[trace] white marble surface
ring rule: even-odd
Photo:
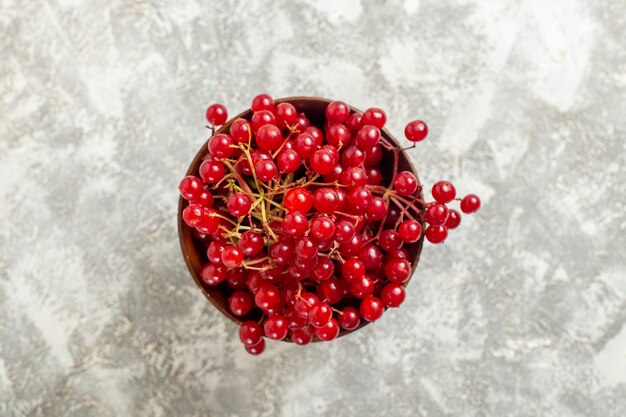
[[[0,202],[0,415],[5,416],[516,416],[626,416],[626,262],[625,253],[626,25],[625,0],[484,1],[480,0],[167,1],[75,0],[0,1]],[[448,178],[483,196],[483,211],[465,223],[443,247],[427,247],[404,307],[362,331],[332,343],[302,348],[273,342],[262,357],[249,357],[240,347],[234,327],[209,306],[189,277],[179,252],[176,228],[177,182],[206,136],[202,108],[214,101],[224,102],[234,113],[244,109],[255,94],[266,91],[275,96],[316,95],[342,99],[362,108],[377,104],[388,111],[391,131],[399,133],[405,121],[417,116],[429,121],[431,136],[413,155],[424,181]]]

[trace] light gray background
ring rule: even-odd
[[[625,260],[626,6],[625,0],[421,1],[208,1],[1,0],[0,63],[0,415],[5,416],[572,416],[626,416],[626,277]],[[190,279],[180,256],[176,228],[177,183],[208,133],[203,127],[203,109],[211,102],[224,102],[233,114],[245,109],[254,95],[266,91],[274,96],[313,95],[342,99],[358,107],[379,106],[388,111],[390,130],[400,135],[405,122],[419,116],[429,122],[431,135],[412,155],[424,182],[451,178],[462,192],[478,192],[484,200],[481,214],[466,219],[443,247],[427,246],[404,306],[363,331],[334,342],[301,348],[272,342],[262,357],[249,357],[240,346],[235,327],[210,307]]]

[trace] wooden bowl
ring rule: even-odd
[[[206,298],[224,315],[238,325],[247,320],[257,321],[261,316],[256,308],[248,316],[240,317],[233,315],[228,308],[228,298],[233,291],[225,282],[215,286],[209,286],[202,281],[200,274],[202,268],[208,261],[205,248],[202,243],[196,240],[191,229],[182,221],[182,213],[188,202],[180,196],[178,211],[178,229],[181,248],[185,262],[194,281]],[[304,112],[310,120],[312,124],[322,129],[325,118],[325,109],[332,100],[315,97],[289,97],[275,100],[276,104],[283,102],[291,103],[300,112]],[[414,273],[418,263],[422,248],[424,236],[422,236],[418,242],[403,246],[408,250],[412,267],[411,277],[403,286],[406,286]],[[389,183],[393,162],[393,154],[383,148],[383,158],[381,162],[381,169],[384,179],[383,185]],[[199,176],[199,169],[204,157],[208,152],[206,141],[197,153],[185,175],[192,175]],[[398,171],[411,171],[417,177],[415,169],[407,155],[402,151],[399,156]],[[215,133],[228,133],[232,121],[238,118],[251,119],[252,111],[249,109],[232,118]],[[382,136],[395,145],[400,146],[397,140],[384,128],[381,132]],[[369,323],[363,320],[357,329],[351,331],[341,330],[339,337],[359,329]],[[357,108],[351,107],[352,112],[361,112]],[[420,199],[424,199],[420,188]]]

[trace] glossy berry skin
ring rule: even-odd
[[[341,162],[344,166],[349,167],[354,167],[359,166],[365,162],[365,153],[362,149],[357,146],[351,145],[346,148],[341,154]]]
[[[207,121],[213,125],[218,126],[222,125],[226,122],[228,115],[227,109],[221,104],[212,104],[207,108],[206,113],[206,117]]]
[[[214,184],[220,181],[224,177],[225,173],[225,169],[224,165],[220,161],[213,159],[209,160],[206,160],[200,165],[199,172],[202,179],[204,183],[210,184]]]
[[[276,309],[280,306],[281,302],[281,298],[279,290],[272,284],[266,283],[262,283],[257,288],[254,296],[255,304],[260,308],[265,311],[272,309]]]
[[[179,191],[182,197],[187,200],[193,200],[199,198],[203,191],[203,187],[202,182],[199,177],[191,176],[187,176],[179,183]]]
[[[298,114],[296,108],[292,104],[288,103],[280,103],[275,106],[275,113],[278,125],[282,129],[286,128],[287,126],[291,126],[295,125],[297,118]]]
[[[348,282],[355,280],[360,279],[365,275],[366,269],[364,262],[360,259],[355,257],[348,259],[342,264],[341,269],[341,273],[343,278]]]
[[[475,212],[479,210],[481,203],[480,199],[477,195],[473,194],[468,194],[461,200],[460,207],[462,212],[466,214],[470,214]]]
[[[274,114],[270,111],[262,110],[254,113],[251,119],[251,124],[252,130],[255,134],[262,127],[266,125],[276,125],[276,120]]]
[[[353,113],[352,113],[346,121],[345,124],[349,129],[351,131],[352,135],[354,135],[359,131],[362,126],[361,119],[362,121],[362,113],[357,112]]]
[[[235,149],[230,147],[235,144],[233,140],[230,136],[223,134],[215,134],[208,142],[208,148],[210,153],[217,158],[227,158],[231,156],[235,151]]]
[[[247,269],[241,268],[235,268],[228,271],[227,276],[225,280],[228,286],[234,290],[241,290],[246,289],[246,281],[248,273]]]
[[[229,131],[230,135],[235,142],[240,143],[247,143],[251,137],[252,129],[249,122],[247,120],[240,118],[233,120],[230,126]]]
[[[333,124],[327,129],[326,134],[326,141],[334,147],[341,149],[347,146],[351,141],[351,134],[349,129],[345,125],[341,124]]]
[[[332,310],[329,304],[322,301],[320,301],[313,305],[309,311],[308,316],[310,324],[315,327],[322,327],[327,324],[332,317]]]
[[[326,109],[325,114],[327,119],[332,123],[342,123],[349,119],[350,113],[350,109],[348,105],[344,102],[340,101],[334,101],[329,103]]]
[[[357,188],[365,186],[367,181],[367,177],[365,172],[362,168],[358,167],[350,167],[342,172],[340,179],[340,183],[345,186],[349,189],[353,188]]]
[[[411,266],[408,260],[396,257],[388,261],[385,266],[385,275],[389,281],[399,284],[406,282],[410,278],[411,270]]]
[[[222,252],[222,263],[229,269],[238,267],[242,264],[244,256],[243,251],[239,247],[233,246],[226,246]]]
[[[306,189],[302,187],[297,187],[290,190],[285,193],[283,204],[288,212],[297,211],[303,213],[307,213],[311,208],[313,204],[313,197],[310,192]]]
[[[406,125],[404,133],[406,138],[410,141],[415,142],[419,142],[425,139],[428,134],[428,128],[425,122],[418,120],[410,122]]]
[[[375,221],[379,221],[383,219],[387,214],[387,206],[385,203],[383,198],[378,196],[373,196],[369,205],[366,210],[366,215],[367,219]]]
[[[372,193],[367,189],[363,187],[359,187],[351,190],[348,196],[348,201],[350,206],[353,207],[356,212],[362,212],[366,210],[370,205],[372,201]]]
[[[262,110],[273,111],[274,109],[274,102],[271,96],[267,94],[263,93],[258,95],[254,97],[251,104],[251,108],[253,112],[257,112]]]
[[[263,339],[263,331],[260,325],[253,321],[246,321],[241,324],[239,331],[239,336],[242,343],[247,346],[253,346],[259,344]]]
[[[235,315],[240,317],[247,315],[254,306],[253,299],[251,295],[248,291],[235,291],[228,299],[229,310]]]
[[[265,340],[261,338],[260,342],[255,345],[250,346],[248,345],[244,345],[245,349],[249,354],[254,355],[259,355],[264,352],[266,345]]]
[[[251,231],[246,231],[242,233],[238,243],[239,248],[243,251],[244,256],[249,257],[256,255],[262,251],[265,246],[265,243],[262,235],[258,233]]]
[[[302,159],[309,159],[317,149],[318,145],[316,139],[311,135],[307,133],[300,133],[294,140],[293,144],[293,148],[298,154]]]
[[[285,214],[282,224],[282,228],[285,233],[290,236],[294,237],[298,237],[303,235],[308,229],[308,221],[306,217],[301,212],[297,211],[293,211]]]
[[[268,182],[275,178],[278,173],[277,167],[273,160],[269,160],[259,159],[254,163],[255,171],[257,176],[261,181]]]
[[[247,195],[242,192],[235,192],[228,198],[227,205],[227,209],[230,214],[235,217],[240,217],[245,215],[249,213],[252,203],[250,199]]]
[[[444,204],[451,202],[456,196],[456,190],[453,184],[448,181],[437,181],[432,187],[431,192],[434,199],[438,202]]]
[[[317,242],[313,239],[306,236],[302,236],[296,240],[295,245],[295,252],[297,257],[304,259],[310,259],[318,255],[318,251]]]
[[[207,263],[201,271],[200,276],[203,282],[210,286],[214,286],[219,284],[225,280],[227,275],[227,270],[225,266],[211,263]]]
[[[224,249],[226,247],[224,243],[216,241],[210,243],[207,249],[207,257],[210,262],[217,264],[222,264],[222,260],[221,256]]]
[[[382,159],[383,155],[382,147],[379,145],[377,145],[367,150],[366,155],[365,164],[371,167],[375,167],[379,165]]]
[[[332,238],[335,232],[335,225],[333,221],[328,217],[324,216],[319,216],[312,219],[310,223],[310,236],[319,241],[325,241]]]
[[[283,149],[279,154],[277,158],[277,162],[278,168],[281,173],[294,173],[301,165],[301,158],[295,150],[291,149]]]
[[[369,296],[362,301],[360,305],[359,310],[361,317],[365,320],[369,322],[373,322],[379,319],[382,315],[384,311],[384,306],[382,302],[379,298],[373,296]]]
[[[182,217],[184,222],[190,227],[195,227],[199,225],[203,218],[203,214],[204,212],[203,207],[195,204],[190,204],[183,210]]]
[[[300,316],[308,318],[309,312],[314,305],[319,301],[318,297],[314,294],[306,291],[302,291],[300,295],[296,300],[293,307],[295,313]]]
[[[360,321],[360,314],[358,309],[349,305],[348,307],[344,307],[341,311],[343,313],[339,315],[338,320],[340,327],[346,330],[350,331],[354,330],[359,327]]]
[[[362,125],[373,125],[379,129],[383,128],[387,120],[385,112],[379,108],[368,108],[363,114],[361,121]]]
[[[290,330],[289,335],[290,339],[296,344],[301,346],[309,344],[313,340],[314,334],[313,329],[309,326],[304,327]]]
[[[407,243],[412,243],[416,242],[420,239],[422,232],[422,227],[420,223],[414,220],[409,219],[402,222],[398,228],[398,232],[402,240]]]
[[[344,243],[349,241],[355,236],[356,232],[355,226],[350,222],[346,220],[341,220],[335,224],[335,240],[339,243]]]
[[[448,208],[443,204],[437,203],[433,203],[435,204],[430,204],[426,210],[425,215],[425,219],[429,224],[434,225],[443,225],[446,221],[448,217]]]
[[[448,229],[454,229],[456,228],[460,225],[461,221],[461,217],[460,213],[456,210],[452,209],[450,209],[448,219],[446,220],[445,227]]]
[[[209,190],[202,190],[202,191],[198,197],[189,201],[192,204],[196,204],[204,207],[208,207],[208,208],[212,207],[214,200],[213,196]]]
[[[335,339],[339,335],[340,329],[339,325],[335,319],[331,318],[323,327],[319,327],[314,329],[316,336],[322,341],[329,341]]]
[[[383,178],[382,173],[379,168],[375,167],[369,167],[369,166],[365,168],[367,179],[367,184],[372,185],[381,185],[383,181]]]
[[[396,250],[402,247],[403,243],[404,243],[399,233],[394,230],[386,229],[388,230],[383,230],[380,236],[378,243],[379,245],[384,251],[389,252]]]
[[[400,195],[405,196],[409,196],[413,195],[416,191],[418,187],[418,182],[416,176],[412,173],[408,171],[400,171],[396,176],[394,183],[394,188]]]
[[[271,245],[270,250],[270,256],[275,264],[280,265],[288,265],[293,257],[294,255],[294,244],[292,238],[282,238]]]
[[[386,307],[395,308],[399,307],[404,301],[406,296],[404,287],[398,284],[394,283],[388,283],[381,291],[381,295],[380,297],[383,303]]]
[[[266,337],[273,340],[280,340],[284,339],[287,335],[289,329],[287,320],[284,316],[280,315],[274,315],[267,318],[264,323],[264,332]]]
[[[335,212],[339,203],[339,198],[336,191],[331,188],[318,188],[313,195],[313,207],[321,213],[326,214],[330,214]]]
[[[322,282],[317,285],[317,293],[320,300],[329,304],[333,305],[339,302],[343,299],[345,291],[345,286],[344,282],[336,278],[330,278]]]
[[[282,134],[279,128],[274,125],[269,124],[263,126],[259,128],[256,134],[256,143],[258,147],[262,150],[270,152],[275,150],[279,148],[283,142]]]
[[[383,255],[378,246],[372,243],[368,243],[370,244],[365,245],[360,249],[358,257],[364,264],[367,270],[378,268],[382,265]]]
[[[312,170],[316,173],[323,175],[330,173],[333,169],[336,164],[335,158],[333,156],[330,151],[325,150],[322,149],[315,151],[310,160],[310,165]]]
[[[316,265],[311,271],[310,277],[314,280],[319,282],[327,280],[333,275],[334,271],[334,263],[329,258],[325,257],[319,257]]]
[[[374,290],[374,283],[372,279],[366,275],[359,279],[355,279],[350,282],[350,291],[353,296],[359,299],[363,299],[372,295]]]
[[[443,243],[447,237],[447,228],[442,225],[434,226],[436,225],[431,225],[426,228],[425,232],[425,236],[427,240],[431,243],[436,244]]]
[[[377,145],[380,139],[380,130],[376,127],[372,125],[363,125],[363,126],[356,135],[355,144],[363,150],[367,151]]]

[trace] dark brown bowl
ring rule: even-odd
[[[256,312],[243,317],[234,316],[228,309],[228,298],[232,291],[224,282],[217,286],[210,286],[205,284],[200,277],[201,268],[208,262],[204,246],[194,238],[192,231],[182,220],[182,211],[189,203],[180,196],[178,212],[178,229],[181,248],[183,256],[189,271],[196,284],[208,300],[224,315],[235,323],[240,324],[247,320],[258,320],[261,316]],[[275,100],[275,103],[288,102],[295,106],[298,112],[304,112],[310,120],[313,125],[323,128],[326,107],[332,100],[315,97],[289,97]],[[423,235],[418,242],[405,246],[409,253],[412,266],[411,277],[404,285],[408,284],[417,266],[423,245]],[[204,157],[208,152],[206,141],[196,155],[185,175],[192,175],[199,176],[199,169]],[[388,185],[393,164],[393,152],[383,150],[383,159],[381,165],[381,170],[386,183]],[[417,175],[416,171],[404,151],[400,153],[398,167],[399,171],[409,171]],[[215,133],[228,133],[232,121],[238,118],[250,119],[253,112],[249,109],[232,118]],[[382,136],[395,145],[400,146],[396,140],[387,130],[382,129]],[[369,323],[363,320],[361,324],[357,329],[351,331],[341,330],[339,337],[357,330]],[[352,112],[359,112],[357,108],[351,107]],[[424,198],[420,186],[420,199]]]

